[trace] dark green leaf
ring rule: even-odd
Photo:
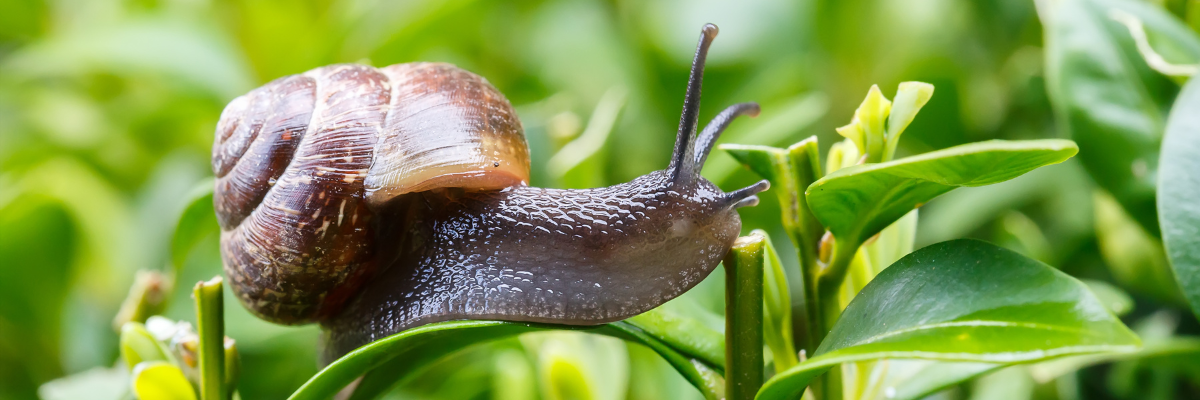
[[[932,245],[910,254],[880,273],[850,304],[812,358],[768,381],[757,397],[763,399],[796,398],[811,380],[830,368],[845,362],[887,358],[914,358],[949,361],[1000,363],[1028,362],[1066,355],[1135,350],[1140,343],[1137,337],[1106,309],[1083,283],[1047,265],[994,245],[972,240],[956,240]]]
[[[1196,315],[1200,316],[1200,79],[1193,78],[1185,87],[1179,97],[1171,114],[1163,146],[1160,164],[1158,203],[1163,238],[1168,257],[1179,284]]]
[[[1077,153],[1077,147],[1068,140],[1048,139],[1025,141],[990,141],[963,145],[884,163],[859,165],[839,170],[813,183],[806,191],[807,200],[816,218],[830,230],[838,240],[856,248],[867,238],[877,233],[907,213],[941,194],[961,186],[981,186],[1008,180],[1039,167],[1064,161]]]
[[[1038,12],[1045,28],[1047,89],[1059,123],[1080,146],[1082,163],[1098,184],[1110,192],[1134,218],[1150,232],[1158,233],[1158,223],[1154,210],[1154,190],[1159,147],[1165,120],[1159,104],[1170,98],[1174,84],[1150,69],[1137,51],[1127,29],[1111,18],[1111,12],[1117,9],[1137,15],[1155,14],[1151,5],[1119,0],[1038,0]]]

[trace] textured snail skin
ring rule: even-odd
[[[684,186],[672,182],[666,171],[657,171],[624,184],[589,190],[562,190],[517,186],[494,192],[467,193],[451,197],[436,193],[425,193],[399,200],[395,207],[407,231],[398,242],[399,258],[379,277],[371,281],[343,312],[325,323],[325,360],[332,360],[363,344],[418,325],[453,319],[493,319],[570,324],[596,324],[623,319],[649,310],[693,287],[716,267],[740,231],[740,221],[729,196],[701,177]]]

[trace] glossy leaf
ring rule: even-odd
[[[1073,156],[1078,151],[1074,143],[1065,140],[1049,139],[1025,141],[990,141],[963,145],[884,163],[853,166],[836,171],[812,184],[806,191],[808,203],[817,219],[829,229],[838,240],[856,248],[864,241],[909,212],[939,195],[961,186],[981,186],[1008,180],[1042,166],[1059,163]]]
[[[661,356],[710,399],[723,397],[723,380],[718,372],[704,362],[685,356],[643,331],[627,323],[619,322],[596,326],[570,326],[494,321],[452,321],[425,325],[404,331],[361,347],[334,361],[319,372],[290,396],[291,400],[329,398],[359,377],[364,376],[350,399],[371,399],[380,395],[404,378],[442,357],[468,346],[487,341],[515,336],[522,333],[552,330],[576,330],[612,336],[649,347]]]
[[[1200,156],[1200,83],[1200,79],[1192,78],[1178,98],[1170,117],[1162,151],[1158,192],[1159,217],[1162,224],[1162,236],[1169,260],[1179,284],[1196,315],[1200,317]]]
[[[1106,309],[1083,283],[1047,265],[993,245],[973,240],[956,240],[928,246],[905,257],[879,274],[851,303],[813,357],[768,381],[758,395],[760,399],[797,398],[812,378],[841,363],[886,358],[914,358],[948,361],[999,363],[1031,362],[1066,355],[1135,350],[1140,343],[1137,337]]]
[[[197,398],[191,385],[180,369],[174,365],[163,361],[152,361],[138,364],[133,370],[132,381],[133,393],[139,400],[193,400]]]
[[[639,315],[629,318],[625,322],[660,340],[681,353],[701,360],[716,367],[723,367],[725,363],[725,344],[723,331],[712,328],[701,319],[698,313],[712,314],[703,320],[714,319],[723,324],[723,320],[720,316],[702,309],[696,305],[684,302],[672,301]]]
[[[1165,120],[1161,107],[1170,97],[1174,84],[1151,69],[1138,53],[1127,29],[1110,17],[1115,9],[1148,20],[1148,16],[1159,15],[1158,20],[1170,20],[1165,11],[1150,4],[1121,0],[1038,0],[1038,13],[1045,28],[1047,90],[1059,123],[1080,146],[1082,163],[1098,184],[1111,193],[1148,232],[1158,233],[1158,223],[1154,210],[1155,183],[1159,148]]]

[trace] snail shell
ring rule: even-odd
[[[401,194],[450,187],[487,191],[527,183],[529,174],[528,148],[518,116],[503,95],[481,77],[448,64],[414,63],[377,68],[357,65],[328,66],[276,80],[232,101],[220,116],[213,152],[213,168],[217,177],[214,204],[221,230],[222,259],[235,294],[248,309],[263,319],[282,324],[298,324],[318,321],[336,312],[389,256],[375,245],[380,231],[375,210]]]

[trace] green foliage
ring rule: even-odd
[[[404,377],[457,350],[478,343],[530,332],[559,329],[577,329],[624,339],[646,345],[662,356],[686,378],[698,387],[720,390],[720,376],[703,362],[684,356],[637,328],[625,323],[616,323],[593,327],[574,327],[492,321],[452,321],[421,326],[376,341],[357,349],[333,362],[312,378],[291,396],[292,400],[329,398],[357,378],[366,374],[355,390],[353,398],[369,399],[383,393],[397,383],[398,377]],[[709,397],[719,397],[719,392],[709,392]]]
[[[1197,286],[1188,282],[1186,214],[1191,186],[1180,182],[1195,151],[1169,130],[1190,115],[1175,94],[1199,56],[1200,7],[1194,1],[1070,0],[937,2],[855,1],[644,2],[550,1],[517,2],[445,1],[377,2],[278,1],[233,2],[16,0],[0,4],[0,283],[0,399],[128,399],[132,379],[117,358],[134,348],[112,324],[139,270],[166,277],[164,309],[135,307],[121,322],[159,312],[180,321],[195,318],[188,290],[171,290],[220,273],[209,164],[214,124],[227,101],[274,78],[333,63],[452,62],[488,78],[517,106],[532,150],[532,185],[547,187],[590,187],[618,183],[666,165],[698,25],[711,21],[722,27],[707,70],[701,120],[734,102],[759,101],[761,117],[735,123],[721,140],[730,153],[714,152],[703,175],[724,189],[743,187],[760,175],[773,183],[759,207],[740,209],[745,233],[756,227],[793,242],[767,257],[765,283],[765,341],[779,369],[791,317],[793,347],[811,359],[829,323],[893,260],[923,245],[961,237],[987,239],[1082,278],[1113,311],[1132,306],[1125,319],[1142,323],[1179,308]],[[604,362],[587,340],[476,340],[478,345],[427,350],[439,354],[411,369],[396,358],[367,375],[355,395],[437,399],[511,396],[547,398],[546,366],[578,371],[580,392],[595,396],[597,382],[608,383],[602,396],[648,399],[713,397],[724,390],[723,273],[719,270],[694,291],[619,326],[645,338],[607,347],[615,373],[594,374]],[[848,398],[920,398],[933,393],[945,399],[973,398],[1170,398],[1200,386],[1194,363],[1197,326],[1187,315],[1177,323],[1139,331],[1146,345],[1136,352],[1067,357],[1026,366],[897,359],[850,362],[813,381],[813,389]],[[871,236],[842,259],[847,265],[830,310],[821,310],[818,289],[822,226],[803,193],[813,182],[840,169],[854,170],[863,153],[884,162],[990,139],[1024,140],[1067,136],[1079,144],[1081,162],[1071,160],[990,186],[951,191]],[[232,388],[241,358],[239,391],[244,398],[285,398],[313,374],[317,328],[270,326],[228,301],[224,311],[227,335],[238,338],[238,348],[226,347],[226,385]],[[864,93],[875,84],[881,101],[899,86],[885,114],[866,115],[862,149],[835,129],[855,120]],[[916,79],[937,85],[936,97],[910,82]],[[701,360],[681,376],[680,360]],[[191,381],[194,366],[175,364]],[[567,338],[590,333],[556,331]]]
[[[822,178],[807,188],[805,195],[816,218],[849,248],[856,248],[867,239],[912,210],[940,195],[960,186],[981,186],[1001,182],[1018,176],[1036,168],[1061,162],[1074,155],[1078,150],[1071,141],[1047,139],[1036,141],[1014,142],[997,141],[968,144],[884,163],[858,166],[841,169]]]
[[[1200,159],[1196,158],[1200,151],[1200,113],[1195,111],[1200,109],[1200,79],[1192,79],[1180,95],[1168,122],[1159,169],[1158,203],[1163,239],[1172,268],[1187,299],[1196,315],[1200,317],[1200,200]]]
[[[1173,83],[1151,69],[1132,46],[1128,30],[1110,16],[1115,11],[1131,14],[1178,38],[1179,48],[1196,52],[1193,59],[1200,59],[1200,40],[1164,11],[1147,4],[1123,0],[1038,0],[1039,14],[1046,29],[1046,67],[1048,91],[1060,124],[1080,146],[1083,164],[1099,185],[1109,191],[1147,231],[1158,234],[1158,220],[1154,209],[1158,154],[1166,118],[1163,106],[1169,102],[1175,91]]]
[[[148,361],[137,364],[132,373],[132,383],[133,393],[138,399],[147,400],[196,400],[197,398],[190,383],[178,367],[170,363],[162,361]]]
[[[851,303],[814,356],[791,370],[775,376],[763,388],[758,399],[795,398],[811,378],[843,362],[883,358],[918,358],[939,360],[1012,363],[1033,361],[1065,355],[1134,350],[1141,344],[1138,338],[1114,317],[1082,283],[1044,264],[1007,250],[977,241],[959,240],[930,246],[908,255],[878,275]]]

